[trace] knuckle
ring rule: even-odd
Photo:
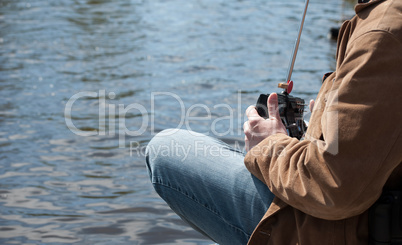
[[[251,134],[251,131],[249,129],[245,129],[244,132],[246,137],[249,138],[250,138]]]
[[[254,128],[254,127],[258,126],[258,125],[260,121],[256,119],[250,119],[249,122],[250,127]]]
[[[249,129],[249,123],[247,120],[243,125],[243,130],[245,131]]]
[[[253,106],[249,106],[246,110],[246,115],[249,116],[250,112],[256,107]]]

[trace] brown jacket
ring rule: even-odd
[[[263,181],[276,196],[269,209],[256,228],[248,244],[301,245],[316,245],[342,244],[359,245],[368,243],[368,219],[367,210],[379,197],[383,188],[401,187],[402,179],[402,138],[401,134],[402,124],[402,0],[374,0],[370,2],[356,5],[356,16],[342,25],[338,42],[336,71],[325,79],[317,98],[305,139],[300,141],[282,134],[277,134],[269,137],[256,146],[246,155],[245,163],[250,172]]]

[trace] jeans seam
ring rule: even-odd
[[[154,185],[155,184],[158,184],[162,186],[173,190],[180,193],[186,197],[200,205],[208,211],[215,215],[220,219],[226,224],[235,230],[236,230],[243,233],[243,234],[247,236],[248,240],[250,237],[250,235],[242,229],[229,223],[219,215],[220,214],[202,204],[198,200],[193,198],[187,194],[183,192],[177,188],[166,184],[161,181],[158,180],[162,180],[156,176],[154,176],[152,181]]]

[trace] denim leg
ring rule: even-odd
[[[156,191],[178,215],[193,227],[219,244],[246,244],[252,232],[269,207],[274,196],[264,184],[248,172],[243,163],[244,154],[232,148],[220,140],[190,131],[174,129],[163,131],[154,137],[147,146],[147,165],[152,183]]]

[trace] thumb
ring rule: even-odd
[[[280,120],[280,117],[278,105],[278,95],[275,93],[271,93],[267,101],[267,105],[269,118],[273,118],[272,117],[277,119]]]

